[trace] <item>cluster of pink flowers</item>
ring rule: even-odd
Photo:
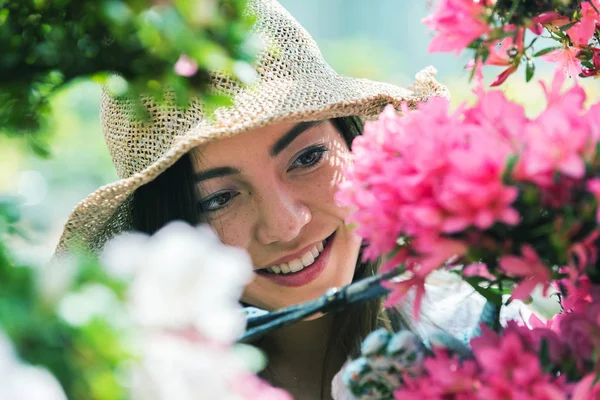
[[[530,2],[531,10],[527,10],[528,5],[521,1],[520,12],[528,11],[525,18],[515,13],[507,12],[516,0],[441,0],[433,14],[425,18],[424,22],[437,33],[430,44],[429,51],[434,52],[459,52],[468,47],[475,50],[475,57],[470,66],[479,68],[483,65],[505,66],[507,68],[493,81],[492,86],[500,85],[524,62],[527,66],[527,75],[529,80],[533,74],[533,57],[540,57],[546,61],[555,62],[572,76],[580,75],[587,77],[600,75],[600,47],[598,41],[598,32],[600,32],[600,0],[579,0],[558,5],[554,2]],[[558,42],[558,46],[545,49],[534,53],[532,45],[535,39],[545,33]],[[524,41],[526,29],[534,38],[527,47]]]
[[[565,310],[545,323],[533,314],[526,325],[510,321],[500,335],[483,326],[483,335],[470,340],[473,358],[461,360],[458,356],[449,354],[446,349],[434,349],[434,355],[424,360],[425,374],[415,377],[405,376],[403,385],[395,390],[395,396],[399,399],[417,397],[428,399],[456,399],[467,400],[474,399],[581,400],[600,400],[600,383],[597,379],[600,363],[600,285],[593,285],[586,276],[580,276],[576,281],[565,279],[557,283],[564,295],[562,305]]]
[[[551,400],[555,399],[588,400],[600,400],[600,382],[596,379],[600,366],[600,285],[593,285],[586,276],[582,276],[575,281],[566,279],[557,283],[565,295],[562,304],[565,310],[545,323],[533,314],[526,325],[510,321],[500,335],[483,326],[483,334],[470,342],[473,358],[463,360],[444,349],[434,349],[434,355],[424,360],[425,374],[415,377],[405,376],[403,385],[395,390],[395,395],[397,399],[419,397],[426,399],[508,399]]]
[[[474,400],[516,399],[531,400],[597,400],[600,396],[600,383],[595,381],[596,375],[585,370],[582,366],[573,365],[573,350],[579,351],[584,350],[579,342],[575,342],[575,347],[570,347],[570,338],[564,338],[546,326],[530,328],[510,322],[501,335],[485,328],[482,336],[472,339],[470,344],[473,352],[473,358],[461,360],[458,356],[449,354],[446,349],[434,349],[434,355],[424,360],[425,374],[415,377],[404,376],[403,385],[394,391],[397,399],[418,397],[423,399]],[[582,376],[577,382],[568,381],[569,374]],[[561,368],[562,373],[556,373],[556,368]]]
[[[403,106],[401,117],[392,106],[388,106],[377,121],[367,122],[363,135],[353,142],[353,163],[345,171],[346,179],[340,186],[336,201],[354,209],[349,221],[357,226],[357,231],[368,243],[364,256],[369,259],[386,256],[385,270],[404,263],[410,279],[389,285],[394,290],[388,298],[388,306],[398,303],[410,288],[417,288],[416,312],[419,306],[425,279],[432,271],[452,259],[465,265],[464,275],[508,278],[519,284],[513,298],[526,299],[536,285],[542,284],[547,288],[553,276],[558,276],[554,265],[566,265],[574,279],[584,272],[586,264],[569,263],[552,253],[558,239],[547,234],[541,246],[538,237],[527,237],[532,221],[542,220],[541,209],[552,209],[558,213],[549,228],[563,231],[564,253],[571,253],[579,248],[596,248],[597,225],[585,240],[571,240],[583,225],[582,221],[569,217],[568,210],[575,206],[583,213],[597,208],[600,182],[593,172],[598,166],[597,146],[600,142],[600,103],[584,110],[585,92],[577,85],[563,93],[564,74],[558,71],[550,87],[544,86],[548,104],[546,110],[534,119],[527,118],[522,107],[506,99],[501,92],[477,90],[479,100],[474,106],[450,112],[447,99],[434,98],[414,112]],[[491,276],[472,249],[484,250],[494,257]],[[524,230],[520,242],[515,243],[510,233]],[[591,224],[598,225],[593,216]]]

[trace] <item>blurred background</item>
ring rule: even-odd
[[[117,178],[102,136],[99,118],[100,87],[92,81],[78,81],[55,96],[52,101],[53,117],[49,130],[45,134],[50,144],[51,155],[46,160],[36,157],[28,151],[22,151],[25,144],[19,140],[0,135],[0,196],[21,196],[24,201],[22,220],[30,234],[28,240],[21,239],[12,246],[17,252],[16,256],[26,262],[42,263],[50,258],[70,210],[89,193]],[[411,83],[416,72],[428,65],[433,65],[439,70],[438,79],[450,88],[453,106],[471,100],[472,85],[464,68],[468,60],[468,55],[430,54],[426,51],[432,34],[421,21],[430,11],[430,1],[394,0],[279,0],[315,38],[328,62],[342,74],[390,82],[405,86]],[[524,82],[524,71],[518,71],[502,88],[510,98],[523,104],[529,114],[534,115],[545,103],[539,84]],[[593,79],[581,80],[591,102],[600,99],[599,83]],[[548,79],[552,73],[552,66],[539,61],[534,79]],[[486,73],[487,83],[503,69],[491,68]]]

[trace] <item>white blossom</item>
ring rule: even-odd
[[[240,375],[247,374],[246,368],[241,360],[234,357],[229,348],[219,347],[209,343],[200,343],[170,334],[155,333],[149,335],[143,340],[142,355],[139,363],[133,372],[132,393],[132,400],[163,400],[172,399],[183,400],[210,399],[235,400],[243,398],[236,392],[236,380]]]
[[[245,321],[241,307],[238,302],[244,286],[252,277],[252,266],[250,258],[244,250],[222,244],[217,236],[208,225],[193,227],[182,222],[172,222],[154,235],[128,234],[118,237],[106,246],[102,259],[109,271],[116,275],[130,277],[128,304],[132,316],[137,323],[146,328],[185,329],[192,327],[207,337],[219,341],[232,342],[244,331]]]
[[[60,384],[50,372],[43,368],[26,364],[20,361],[15,354],[11,343],[4,333],[0,332],[0,399],[7,400],[67,400],[66,396]]]

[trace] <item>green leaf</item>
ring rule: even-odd
[[[503,175],[503,182],[506,184],[512,181],[512,174],[515,167],[519,159],[517,155],[513,154],[508,157],[505,169]]]
[[[490,288],[485,288],[479,285],[482,281],[487,279],[480,277],[463,277],[464,280],[470,285],[480,294],[490,302],[498,306],[502,306],[502,296],[497,290]]]
[[[528,59],[527,61],[526,68],[526,82],[529,82],[532,78],[534,74],[535,70],[535,65],[532,59]]]
[[[574,22],[561,26],[559,29],[564,32],[565,31],[569,29],[575,25],[578,21],[574,21]]]
[[[542,56],[556,50],[558,50],[562,48],[561,46],[552,46],[554,47],[549,47],[541,50],[533,54],[533,57],[537,57]]]

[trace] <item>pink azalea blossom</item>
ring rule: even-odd
[[[509,332],[502,337],[498,346],[491,347],[485,346],[474,346],[473,351],[478,363],[486,374],[506,379],[512,379],[512,382],[517,385],[527,385],[536,380],[540,377],[542,373],[537,356],[526,350],[520,337],[513,332]]]
[[[599,223],[600,221],[600,178],[592,178],[594,179],[590,179],[587,183],[587,190],[593,194],[596,198],[598,204],[596,218]]]
[[[492,275],[491,275],[487,267],[484,263],[472,263],[464,267],[461,272],[461,276],[471,277],[476,276],[485,278],[489,280],[493,280],[496,278]]]
[[[236,389],[235,391],[240,395],[242,399],[251,400],[293,400],[293,397],[289,393],[282,389],[271,386],[256,375],[248,374],[248,375],[236,377],[235,381]]]
[[[524,28],[519,28],[514,37],[508,37],[490,44],[489,49],[489,54],[485,62],[485,65],[508,66],[502,73],[498,75],[494,81],[489,85],[493,87],[501,85],[506,79],[516,71],[517,71],[524,47]],[[515,28],[509,27],[510,30]]]
[[[431,41],[429,48],[429,52],[450,52],[454,51],[458,54],[474,40],[489,32],[491,28],[484,20],[484,14],[486,6],[484,2],[469,0],[442,0],[439,4],[437,10],[431,15],[426,18],[422,21],[432,29],[437,32],[437,36]]]
[[[477,105],[465,110],[465,122],[471,123],[479,126],[486,132],[492,132],[500,138],[506,139],[504,143],[500,142],[495,145],[500,147],[504,154],[521,151],[520,145],[523,140],[523,132],[529,121],[525,113],[524,107],[519,104],[509,101],[503,92],[497,90],[489,91],[477,90],[476,92],[478,99]]]
[[[568,73],[572,77],[577,77],[581,70],[581,64],[577,57],[580,51],[577,47],[563,46],[563,48],[552,51],[540,57],[542,59],[549,62],[557,63],[557,68]]]
[[[506,81],[507,78],[515,72],[517,71],[518,67],[518,65],[511,65],[498,75],[490,85],[491,87],[495,87],[499,86]]]
[[[413,398],[426,399],[446,399],[469,400],[482,399],[477,393],[478,388],[481,384],[478,378],[478,369],[476,364],[473,360],[460,361],[457,356],[450,356],[445,350],[435,349],[434,355],[425,360],[425,368],[428,374],[417,377],[405,377],[404,384],[397,389],[394,393],[395,399],[409,399]]]
[[[570,28],[566,32],[576,46],[587,47],[589,41],[593,36],[596,29],[596,24],[600,22],[600,16],[597,11],[600,9],[600,1],[596,0],[592,0],[588,1],[581,2],[581,19]]]
[[[597,243],[600,236],[600,231],[596,229],[586,236],[584,239],[572,244],[569,250],[569,258],[573,260],[566,268],[566,271],[571,277],[572,282],[579,283],[585,278],[585,268],[589,265],[596,265],[598,258],[598,248]],[[572,259],[576,256],[576,260]]]
[[[571,348],[576,355],[578,360],[591,360],[594,355],[594,351],[597,347],[598,343],[598,336],[600,333],[600,327],[584,313],[576,312],[561,314],[559,321],[559,331],[562,338]]]
[[[591,48],[592,54],[592,58],[591,62],[593,66],[592,68],[582,67],[582,72],[583,76],[588,77],[596,77],[600,75],[600,48]]]
[[[588,151],[591,143],[589,120],[581,117],[584,112],[583,106],[586,96],[582,88],[578,84],[564,93],[560,92],[566,76],[557,68],[550,88],[542,82],[542,86],[546,95],[548,105],[545,111],[527,126],[525,130],[523,143],[524,149],[516,167],[514,177],[519,180],[530,180],[541,186],[548,186],[552,184],[555,173],[559,172],[571,178],[578,179],[582,177],[585,171],[585,166],[583,156]]]
[[[542,262],[533,248],[528,245],[524,245],[521,250],[522,252],[522,257],[507,255],[502,257],[499,262],[500,267],[510,276],[517,277],[522,279],[513,292],[512,298],[521,300],[526,299],[537,285],[543,285],[543,294],[545,295],[550,285],[550,280],[551,276],[549,267]]]
[[[538,356],[528,341],[529,331],[526,327],[510,324],[501,336],[488,329],[482,329],[483,335],[471,340],[471,346],[476,360],[482,371],[479,375],[482,383],[478,399],[518,399],[557,400],[565,398],[565,388],[562,378],[557,379],[543,372]]]
[[[534,34],[539,35],[543,34],[543,25],[551,25],[560,27],[567,24],[572,21],[568,18],[563,16],[559,13],[554,11],[545,12],[535,17],[531,20],[531,24],[530,29]]]
[[[600,399],[600,382],[597,381],[597,375],[594,373],[589,373],[581,380],[575,386],[573,390],[571,400],[596,400]]]
[[[425,276],[414,272],[411,278],[397,282],[383,281],[382,286],[390,290],[391,292],[386,299],[385,303],[385,307],[392,307],[400,303],[405,297],[411,289],[415,289],[415,297],[413,307],[413,315],[417,320],[423,297],[425,294]]]

